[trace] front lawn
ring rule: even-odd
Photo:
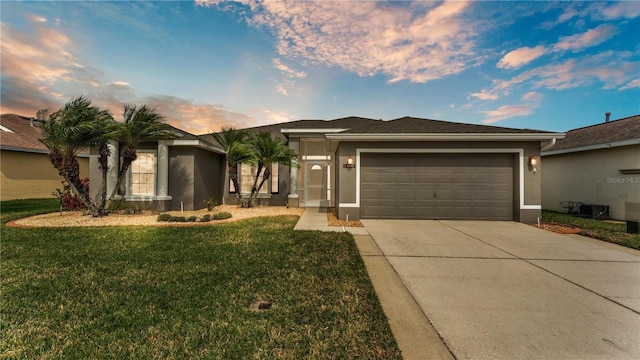
[[[640,249],[640,234],[631,234],[626,232],[626,223],[609,222],[605,221],[578,217],[567,214],[548,211],[542,211],[542,218],[544,222],[549,222],[570,225],[581,229],[579,234],[636,249]]]
[[[370,359],[393,359],[401,357],[351,234],[292,230],[297,217],[283,217],[259,218],[212,226],[191,227],[15,228],[2,226],[0,274],[2,283],[0,358],[25,359],[50,358],[194,359],[202,358],[255,359],[353,358]],[[38,206],[2,202],[2,223],[19,216],[45,211]],[[268,310],[254,310],[259,301],[273,304]],[[47,204],[49,211],[56,211],[55,204]]]

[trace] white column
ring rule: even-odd
[[[118,177],[120,163],[119,160],[119,143],[115,141],[110,141],[107,145],[110,151],[110,155],[107,162],[108,167],[107,176],[107,185],[106,183],[107,191],[107,196],[110,196],[116,184]]]
[[[169,157],[168,146],[161,142],[158,143],[157,166],[157,191],[156,196],[161,197],[168,196],[168,187],[169,165]]]
[[[287,197],[292,198],[298,199],[298,173],[297,162],[291,166],[290,169],[290,193]]]

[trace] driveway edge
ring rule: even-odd
[[[366,268],[384,312],[388,319],[391,329],[402,352],[403,359],[455,359],[417,303],[370,235],[353,235]]]

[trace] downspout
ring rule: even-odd
[[[547,151],[548,150],[552,148],[556,144],[557,140],[558,139],[555,138],[551,139],[550,143],[545,145],[541,147],[541,152]]]

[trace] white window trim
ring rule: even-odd
[[[142,201],[165,200],[169,200],[172,198],[169,196],[157,196],[158,188],[158,151],[151,149],[136,149],[137,154],[147,154],[151,153],[154,154],[154,162],[153,166],[154,174],[154,194],[132,194],[132,174],[133,166],[130,166],[127,171],[127,175],[126,194],[124,198],[127,201]]]

